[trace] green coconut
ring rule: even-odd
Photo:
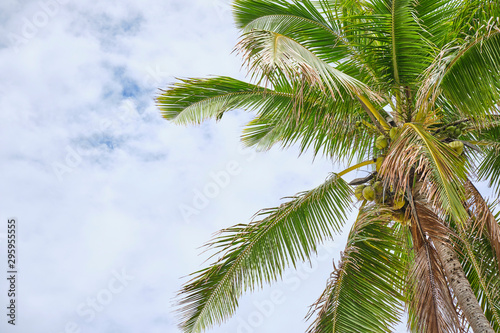
[[[379,172],[382,164],[384,160],[384,157],[383,156],[379,156],[376,160],[376,171]]]
[[[461,155],[462,154],[464,150],[464,146],[463,142],[459,141],[454,141],[450,143],[448,143],[448,146],[454,150],[457,154],[457,155]]]
[[[446,132],[447,132],[453,135],[455,133],[456,127],[454,126],[449,126],[446,128]]]
[[[398,129],[394,127],[390,129],[389,134],[391,140],[394,141],[398,133]]]
[[[387,139],[382,135],[377,138],[375,143],[375,147],[380,150],[385,149],[388,145]]]
[[[374,189],[370,186],[366,186],[363,190],[363,196],[366,200],[371,201],[373,201],[375,198],[375,193]]]
[[[355,190],[355,192],[354,194],[357,199],[361,201],[362,200],[364,200],[363,191],[363,190],[365,187],[365,185],[358,185]]]
[[[393,208],[395,209],[399,209],[403,208],[406,202],[403,196],[399,196],[394,199]]]

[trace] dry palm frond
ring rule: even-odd
[[[419,218],[419,224],[421,227],[424,234],[429,237],[435,242],[437,241],[444,242],[448,242],[453,234],[453,231],[446,226],[436,213],[424,205],[419,203],[415,203],[415,207],[417,214]]]
[[[462,205],[464,195],[460,185],[465,177],[466,166],[464,161],[447,146],[428,133],[423,127],[415,124],[406,124],[401,135],[393,142],[390,150],[380,168],[380,173],[394,188],[396,192],[406,190],[408,184],[413,185],[414,181],[420,183],[420,195],[436,209],[439,214],[450,213],[459,221],[465,221],[466,213]]]
[[[500,226],[492,213],[488,204],[473,184],[469,180],[465,186],[467,198],[467,208],[471,214],[471,218],[473,225],[473,229],[477,228],[479,232],[479,236],[482,236],[483,232],[486,232],[487,236],[495,253],[498,267],[500,272]]]
[[[432,242],[447,242],[450,232],[439,217],[428,208],[414,201],[411,192],[409,195],[412,224],[417,226],[418,232],[411,232],[414,240],[415,261],[410,273],[410,287],[411,299],[408,306],[412,310],[409,322],[409,326],[416,332],[457,333],[462,331],[460,317],[446,280],[444,268],[434,247]]]
[[[415,332],[435,332],[437,333],[460,332],[460,319],[452,297],[446,280],[444,271],[435,248],[426,240],[423,245],[416,254],[415,262],[410,277],[413,299],[410,303],[410,307],[414,316],[411,320]]]

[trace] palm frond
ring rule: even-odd
[[[381,167],[380,174],[386,176],[396,189],[401,189],[405,190],[409,181],[414,182],[408,175],[415,174],[418,180],[423,183],[420,192],[433,206],[451,214],[458,221],[466,221],[467,214],[462,204],[464,196],[463,189],[460,185],[465,182],[466,174],[466,162],[458,156],[447,146],[430,134],[420,125],[409,123],[404,125],[402,134],[393,143]]]
[[[478,168],[478,176],[479,180],[486,180],[489,182],[489,186],[493,188],[498,195],[500,195],[500,143],[495,144],[490,144],[490,146],[484,149],[486,153],[481,163]],[[494,132],[500,132],[500,129]]]
[[[184,332],[200,332],[227,319],[236,309],[239,296],[245,291],[249,291],[278,279],[286,267],[295,266],[298,261],[308,260],[315,252],[319,243],[330,238],[342,229],[351,201],[351,189],[344,180],[332,174],[325,183],[310,191],[301,193],[279,207],[265,210],[256,215],[261,219],[246,225],[238,225],[222,231],[207,247],[219,250],[220,259],[210,266],[194,274],[193,278],[183,288],[180,293],[180,312],[184,320],[180,326]]]
[[[454,32],[452,28],[454,20],[457,16],[457,12],[462,9],[464,2],[462,1],[438,0],[420,0],[418,1],[413,1],[414,11],[416,21],[420,27],[420,32],[424,38],[431,42],[433,46],[441,48],[448,42],[450,33]]]
[[[337,69],[321,59],[313,52],[290,37],[269,31],[259,30],[252,30],[242,36],[237,48],[242,53],[250,71],[255,75],[264,75],[264,77],[271,77],[277,73],[282,73],[291,79],[300,81],[304,79],[312,85],[316,85],[329,91],[333,98],[341,98],[346,92],[352,96],[365,95],[374,100],[380,100],[378,94],[370,89],[367,85],[353,77],[348,75]]]
[[[370,1],[360,0],[319,0],[314,2],[323,15],[333,24],[337,24],[342,25],[350,17],[366,13],[371,11],[371,6]]]
[[[265,17],[275,15],[291,16],[312,22],[316,22],[315,25],[322,24],[324,29],[329,29],[330,27],[324,17],[317,9],[310,0],[302,1],[298,1],[294,0],[290,1],[284,0],[233,0],[233,11],[235,22],[238,28],[243,29],[256,20]]]
[[[336,62],[348,56],[348,54],[342,34],[337,27],[332,27],[329,23],[310,1],[292,1],[246,0],[236,0],[233,4],[235,20],[237,25],[243,33],[247,33],[253,30],[263,30],[287,36],[300,43],[313,52],[320,58],[328,63]]]
[[[442,94],[455,106],[457,112],[463,117],[484,117],[485,115],[498,113],[498,104],[500,100],[500,33],[499,22],[491,22],[461,44],[452,44],[445,47],[439,54],[427,70],[426,76],[418,95],[418,105],[427,108],[432,107],[438,97]]]
[[[425,243],[416,253],[415,263],[411,275],[413,295],[413,300],[410,306],[410,326],[413,332],[423,333],[432,332],[441,333],[456,332],[460,332],[460,321],[449,290],[443,268],[439,260],[437,252],[429,243]]]
[[[262,114],[250,122],[243,131],[242,139],[245,144],[259,149],[266,150],[279,143],[281,147],[286,148],[298,143],[301,153],[311,149],[315,155],[322,153],[334,160],[351,162],[355,157],[362,158],[372,151],[374,130],[366,128],[359,128],[356,123],[362,121],[370,121],[370,119],[362,109],[357,101],[347,96],[342,100],[333,100],[329,94],[324,94],[320,91],[299,91],[302,100],[295,105],[295,109],[289,108],[280,108],[273,112]]]
[[[415,202],[415,210],[418,218],[414,218],[414,222],[418,225],[422,232],[425,238],[429,238],[435,241],[446,242],[450,241],[450,238],[455,235],[453,231],[447,227],[441,218],[433,211],[420,202]]]
[[[494,19],[500,16],[500,2],[493,0],[470,0],[466,1],[454,0],[449,2],[456,3],[456,8],[454,17],[450,20],[451,26],[449,29],[447,41],[448,43],[457,39],[463,38],[463,36],[474,36],[477,30],[492,18]]]
[[[418,230],[412,233],[415,255],[415,260],[410,274],[409,303],[409,326],[413,332],[419,333],[434,332],[441,333],[462,332],[459,315],[447,282],[445,272],[433,243],[439,242],[444,244],[449,241],[449,230],[438,216],[425,206],[415,201],[410,194],[410,206],[412,225],[416,225]]]
[[[403,230],[401,226],[390,223],[390,211],[385,210],[362,209],[350,233],[346,247],[339,266],[332,275],[324,292],[312,309],[309,316],[316,314],[316,318],[310,327],[307,333],[325,333],[390,332],[399,321],[403,312],[402,303],[404,299],[403,294],[406,272],[405,256],[402,235]]]
[[[271,90],[267,90],[261,87],[228,77],[215,77],[200,79],[196,78],[190,79],[183,79],[171,86],[156,98],[157,104],[164,118],[179,124],[184,124],[191,123],[198,124],[209,118],[221,117],[224,112],[240,108],[258,108],[264,105],[274,103],[278,107],[289,103],[293,96],[285,93],[277,93]]]
[[[472,215],[474,226],[473,224],[472,229],[476,229],[481,237],[485,232],[495,255],[499,273],[500,273],[500,226],[492,213],[488,204],[479,192],[472,182],[468,181],[465,186],[467,199],[468,199],[467,206],[470,215]]]
[[[398,94],[401,93],[400,86],[414,86],[417,82],[417,77],[426,66],[426,55],[429,49],[428,43],[419,32],[421,28],[416,20],[416,13],[411,0],[375,0],[370,2],[372,14],[361,16],[359,20],[349,25],[349,30],[356,34],[360,34],[366,38],[366,44],[363,48],[366,57],[370,59],[371,68],[378,73],[377,76],[386,84],[385,88]],[[414,61],[416,57],[420,58],[418,62]]]

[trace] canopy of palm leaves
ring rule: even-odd
[[[234,17],[242,36],[236,47],[251,75],[251,83],[225,77],[184,79],[161,91],[157,103],[164,117],[175,124],[198,124],[209,118],[219,119],[228,111],[242,109],[254,112],[255,117],[243,131],[242,140],[245,145],[265,150],[277,145],[284,148],[294,145],[352,166],[342,172],[329,174],[325,183],[314,189],[298,194],[279,207],[262,210],[250,224],[239,224],[224,230],[208,244],[215,252],[215,262],[192,276],[179,293],[183,332],[199,332],[221,323],[233,314],[243,293],[280,279],[285,269],[312,257],[320,244],[342,230],[350,210],[359,200],[359,215],[351,230],[342,259],[323,293],[309,315],[313,317],[309,333],[344,332],[390,332],[408,311],[408,328],[413,332],[462,332],[469,326],[451,288],[438,252],[441,245],[454,246],[473,291],[491,327],[500,333],[500,236],[499,217],[472,183],[486,180],[496,193],[500,191],[500,3],[496,0],[304,0],[234,0]],[[349,184],[342,178],[346,173],[362,167],[372,168],[370,176]]]

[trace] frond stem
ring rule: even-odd
[[[385,135],[390,129],[390,125],[385,121],[381,115],[370,102],[367,98],[361,95],[356,93],[356,95],[361,104],[372,120],[374,124],[381,133]]]
[[[374,164],[376,163],[372,160],[367,160],[369,161],[365,161],[350,167],[337,174],[338,177],[341,177],[346,174],[350,172],[360,168],[369,165]]]

